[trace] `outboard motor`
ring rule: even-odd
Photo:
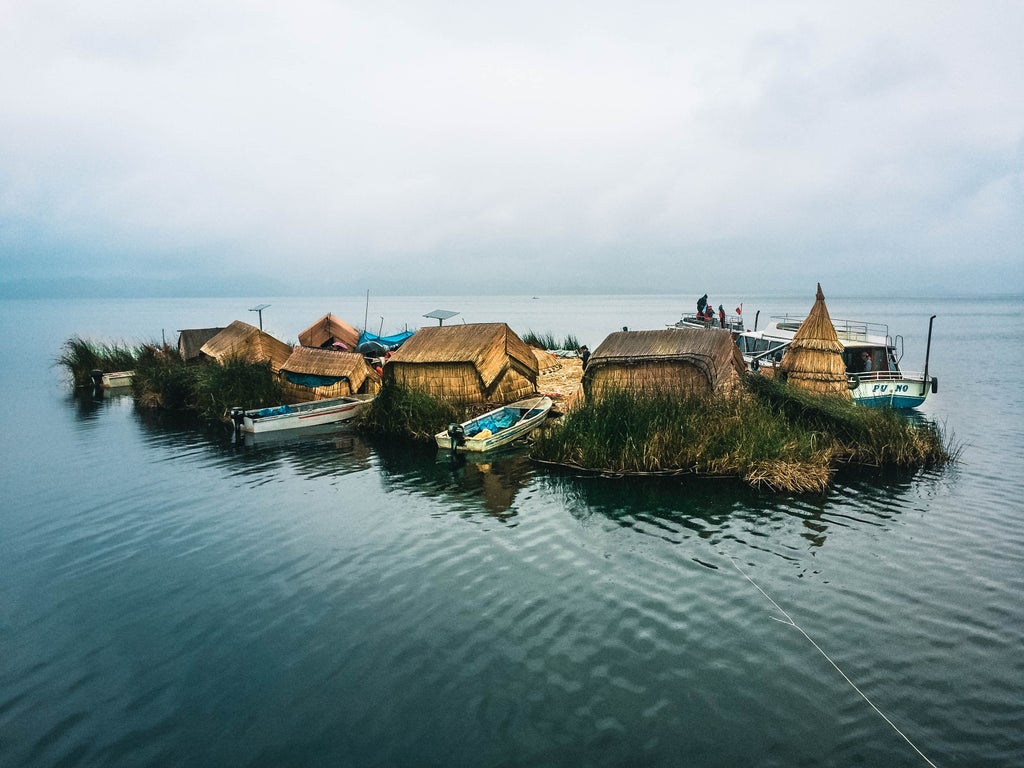
[[[454,423],[448,425],[447,432],[451,441],[451,448],[454,452],[458,445],[459,446],[465,445],[465,431],[462,425]]]
[[[235,431],[240,432],[244,421],[244,416],[245,412],[243,408],[239,407],[232,407],[230,410],[230,418],[234,425]]]
[[[98,390],[102,388],[103,371],[99,369],[93,369],[90,374],[92,379],[94,388]]]

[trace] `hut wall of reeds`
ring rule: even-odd
[[[222,327],[216,328],[192,329],[179,330],[178,347],[179,356],[185,363],[193,363],[200,360],[202,347],[211,339],[225,329]]]
[[[337,345],[342,345],[344,350],[356,352],[360,334],[356,328],[337,317],[328,313],[300,333],[298,337],[300,345],[307,347],[322,348],[330,348]]]
[[[256,327],[240,321],[233,321],[230,325],[218,333],[201,347],[201,356],[220,362],[232,358],[245,360],[249,362],[269,362],[271,369],[275,373],[279,371],[292,352],[292,347],[268,334]]]
[[[699,394],[715,392],[724,394],[736,387],[744,370],[742,356],[729,331],[721,329],[671,328],[662,330],[612,332],[592,353],[582,380],[583,396],[589,400],[598,399],[612,391],[627,391],[638,396]]]
[[[379,390],[381,382],[380,376],[366,362],[360,353],[296,346],[281,368],[280,377],[288,402],[303,402],[361,394],[373,394]]]
[[[785,352],[779,366],[779,373],[789,385],[817,394],[828,395],[851,399],[846,368],[842,355],[844,348],[837,335],[829,314],[820,283],[817,287],[816,299],[810,312],[797,331],[791,343]]]
[[[384,366],[384,380],[437,397],[461,403],[506,403],[535,393],[538,374],[538,362],[530,347],[504,323],[481,323],[421,328],[395,352]]]

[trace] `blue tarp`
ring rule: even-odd
[[[361,348],[363,344],[370,342],[378,343],[386,349],[395,349],[407,340],[413,335],[414,331],[407,331],[387,336],[380,336],[364,330],[360,335],[358,344]]]
[[[484,430],[490,430],[492,434],[511,426],[519,420],[519,410],[506,409],[496,415],[487,415],[477,420],[475,430],[470,436]]]
[[[330,386],[348,377],[336,377],[322,376],[311,374],[293,373],[295,372],[285,371],[285,378],[290,382],[297,385],[311,388],[325,386]]]
[[[257,411],[256,415],[259,417],[265,417],[288,414],[292,412],[292,410],[287,404],[274,408],[264,408]]]

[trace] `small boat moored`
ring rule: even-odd
[[[104,372],[98,369],[92,371],[91,375],[93,380],[94,386],[98,389],[114,389],[126,387],[130,387],[135,373],[134,370],[111,372]]]
[[[255,434],[306,427],[334,424],[351,420],[357,416],[360,410],[372,401],[374,395],[354,395],[322,400],[257,409],[246,410],[241,408],[233,408],[230,415],[236,429],[242,432]]]
[[[545,396],[538,396],[523,399],[495,409],[475,418],[459,424],[452,424],[445,430],[436,434],[434,439],[439,447],[458,452],[483,452],[507,445],[519,438],[526,436],[546,419],[553,405],[552,398]]]

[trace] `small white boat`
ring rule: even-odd
[[[905,371],[900,368],[903,351],[903,336],[891,336],[886,324],[832,319],[838,339],[844,348],[843,355],[849,385],[854,402],[869,407],[888,407],[898,409],[909,409],[918,407],[924,403],[929,393],[937,392],[937,379],[928,373],[928,361],[930,350],[932,317],[929,324],[928,345],[923,372]],[[777,366],[804,319],[787,315],[772,318],[762,331],[744,331],[737,336],[737,343],[744,359],[750,369],[756,371],[765,366]]]
[[[256,434],[298,428],[340,423],[353,419],[363,407],[372,401],[374,395],[355,395],[322,400],[257,409],[246,410],[239,408],[231,409],[231,419],[241,432]]]
[[[460,452],[482,452],[505,446],[519,438],[526,436],[544,421],[552,407],[552,398],[545,396],[538,396],[520,400],[495,409],[475,418],[462,423],[449,425],[447,429],[434,435],[438,447]]]
[[[92,374],[94,385],[104,389],[115,389],[131,386],[135,371],[134,370],[111,372],[103,372],[99,370],[94,370]]]

